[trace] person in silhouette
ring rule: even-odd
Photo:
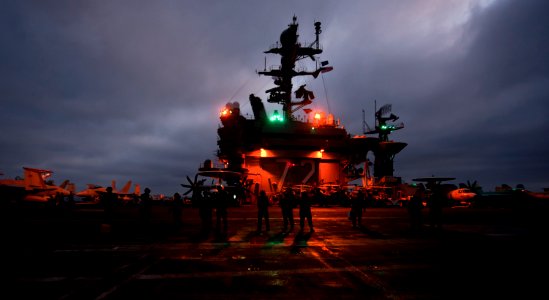
[[[352,226],[353,228],[362,227],[362,217],[364,204],[365,200],[365,196],[363,191],[361,190],[360,189],[355,197],[351,197],[351,211],[350,211]]]
[[[304,228],[305,218],[307,219],[309,227],[311,233],[314,232],[311,209],[311,199],[309,196],[307,192],[302,192],[301,195],[299,206],[300,206],[299,210],[300,220],[300,232],[302,232]]]
[[[421,183],[416,190],[414,194],[410,200],[407,207],[410,218],[410,222],[411,230],[414,232],[420,231],[422,227],[422,222],[423,222],[422,218],[423,200],[425,189]]]
[[[104,223],[108,224],[112,224],[113,211],[113,207],[117,197],[113,192],[113,188],[111,187],[107,187],[106,189],[106,193],[103,194],[101,198],[101,204],[103,208],[104,212]]]
[[[140,195],[140,210],[141,220],[143,225],[149,225],[151,220],[152,212],[152,197],[150,194],[151,190],[149,188],[145,188],[144,193]]]
[[[291,188],[287,188],[280,199],[279,204],[281,208],[283,220],[283,230],[285,233],[288,229],[288,224],[290,227],[290,231],[293,231],[294,227],[294,220],[293,209],[295,205],[296,200],[293,192]]]
[[[174,224],[176,227],[180,227],[182,223],[181,217],[182,217],[183,200],[180,194],[176,192],[173,197],[173,204],[172,211]]]
[[[444,202],[444,197],[440,185],[433,185],[431,189],[432,192],[429,198],[429,212],[430,224],[432,229],[438,230],[442,229],[442,217]]]
[[[202,228],[202,234],[206,234],[210,232],[212,224],[212,214],[213,206],[212,202],[213,200],[212,193],[204,190],[198,194],[196,199],[198,203],[197,203],[199,210],[199,215],[201,220]],[[193,196],[194,198],[194,191]]]
[[[257,201],[257,206],[258,210],[257,219],[258,220],[257,227],[257,232],[260,233],[262,228],[262,224],[263,218],[265,221],[265,225],[266,231],[270,230],[269,216],[268,212],[269,200],[264,190],[261,190]]]
[[[216,213],[216,233],[226,233],[228,229],[227,212],[228,201],[229,201],[227,192],[221,184],[217,188],[217,192],[214,198]]]

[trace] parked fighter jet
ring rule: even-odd
[[[127,203],[134,201],[134,203],[137,202],[138,199],[141,193],[140,192],[140,186],[139,184],[135,184],[134,191],[132,192],[129,191],[129,187],[127,192],[121,191],[117,193],[118,197],[122,202]]]
[[[86,199],[92,202],[98,202],[101,195],[102,194],[107,192],[107,187],[100,186],[95,184],[88,184],[86,189],[76,193],[76,196]],[[111,183],[112,192],[117,195],[122,196],[128,196],[134,194],[129,192],[131,185],[132,181],[131,180],[126,183],[121,190],[116,190],[116,183],[114,179]],[[139,191],[139,187],[140,186],[136,185],[136,191]]]
[[[69,180],[65,180],[62,184],[58,186],[46,183],[46,179],[51,176],[53,172],[49,170],[37,169],[33,168],[23,167],[24,171],[24,177],[21,179],[4,179],[0,180],[0,192],[1,198],[16,202],[22,201],[27,202],[46,202],[57,195],[68,196],[72,193],[70,190],[66,188],[69,183]]]

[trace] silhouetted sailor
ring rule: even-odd
[[[288,224],[290,227],[290,231],[293,231],[294,227],[294,220],[293,209],[296,205],[296,201],[295,196],[291,188],[287,188],[280,199],[279,205],[280,205],[282,213],[284,229],[282,230],[287,231],[288,229]]]
[[[103,208],[104,212],[104,222],[107,224],[111,224],[112,222],[113,208],[114,204],[117,199],[117,197],[113,192],[113,191],[112,187],[107,187],[106,189],[106,193],[103,194],[101,198],[101,204]]]
[[[425,188],[421,183],[410,200],[407,207],[409,213],[411,230],[413,231],[417,231],[421,230],[422,224],[422,218],[423,200]]]
[[[223,232],[227,233],[228,227],[227,214],[228,198],[228,194],[222,185],[217,186],[217,192],[214,196],[215,205],[216,211],[216,230],[218,233]],[[223,228],[220,227],[223,226]]]
[[[140,199],[140,208],[141,220],[144,225],[148,225],[150,222],[151,217],[152,213],[152,198],[150,194],[150,190],[149,188],[145,188],[143,194],[141,194]]]
[[[262,220],[265,219],[265,223],[266,231],[270,230],[269,218],[268,209],[269,204],[269,200],[264,190],[261,190],[257,202],[258,213],[257,218],[258,218],[257,229],[258,232],[261,232],[262,226]]]
[[[432,188],[432,193],[429,198],[429,215],[431,228],[436,229],[442,229],[442,217],[444,202],[444,196],[442,193],[441,187],[438,185],[434,185]]]
[[[301,195],[299,206],[300,206],[299,210],[300,220],[300,231],[303,231],[305,223],[305,219],[306,217],[308,222],[309,228],[311,233],[314,232],[311,209],[311,199],[308,194],[307,192],[302,192]]]
[[[351,197],[351,208],[350,215],[352,223],[353,228],[361,227],[362,225],[362,216],[365,199],[365,196],[362,190],[359,190],[356,196],[355,197]]]
[[[177,227],[181,226],[182,220],[181,221],[182,214],[183,202],[182,198],[180,194],[176,192],[173,197],[173,203],[172,212],[173,216],[174,224]]]
[[[202,193],[196,192],[197,194],[196,199],[198,203],[199,211],[199,215],[201,220],[202,226],[202,232],[205,234],[210,232],[212,224],[212,214],[213,206],[212,201],[213,201],[211,193],[208,191],[202,191]],[[195,196],[193,191],[193,193],[193,199]]]

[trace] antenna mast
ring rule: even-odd
[[[376,127],[378,126],[377,119],[375,115],[375,114],[377,111],[377,103],[376,101],[378,100],[374,100],[374,126]]]
[[[281,104],[284,115],[284,119],[292,119],[293,106],[297,105],[301,106],[310,104],[314,97],[312,92],[304,90],[304,85],[299,92],[303,95],[306,95],[302,101],[298,102],[292,102],[292,90],[293,86],[292,81],[292,77],[309,75],[315,78],[322,72],[327,72],[334,68],[323,65],[319,68],[317,67],[315,71],[308,71],[296,70],[296,62],[307,57],[316,62],[314,56],[323,52],[319,44],[319,36],[321,32],[321,22],[314,22],[315,30],[315,42],[308,47],[303,47],[298,41],[298,36],[297,31],[298,27],[297,18],[294,16],[291,23],[286,30],[284,30],[280,36],[280,43],[263,53],[269,53],[281,55],[281,64],[278,68],[274,68],[257,73],[259,74],[273,77],[276,87],[270,89],[266,91],[269,95],[268,102]]]
[[[366,110],[362,109],[362,122],[363,120],[362,128],[362,132],[365,133],[366,133],[366,126],[365,115],[365,111]]]

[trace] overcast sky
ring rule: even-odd
[[[252,114],[247,95],[254,93],[266,101],[265,90],[274,86],[269,77],[259,77],[255,71],[263,69],[265,56],[269,65],[279,64],[279,56],[264,54],[278,39],[295,14],[298,18],[300,41],[311,43],[314,39],[314,21],[322,22],[321,44],[324,50],[320,58],[329,61],[335,70],[315,80],[311,77],[294,79],[294,87],[305,83],[317,95],[312,108],[330,110],[351,134],[362,134],[362,108],[366,111],[366,123],[373,125],[374,100],[378,106],[392,103],[392,111],[406,127],[390,135],[391,139],[409,144],[395,159],[395,174],[408,182],[417,177],[434,176],[456,177],[455,183],[476,180],[487,192],[504,183],[515,187],[519,183],[536,192],[549,185],[549,1],[468,0],[354,1],[175,1],[4,1],[0,2],[0,129],[0,171],[5,179],[23,175],[22,167],[44,168],[54,171],[52,178],[57,184],[69,178],[80,191],[89,183],[108,185],[115,179],[120,186],[128,180],[150,188],[153,194],[184,192],[185,175],[194,176],[200,163],[215,158],[219,110],[229,101],[239,101],[244,114]],[[267,106],[269,113],[277,106]]]

